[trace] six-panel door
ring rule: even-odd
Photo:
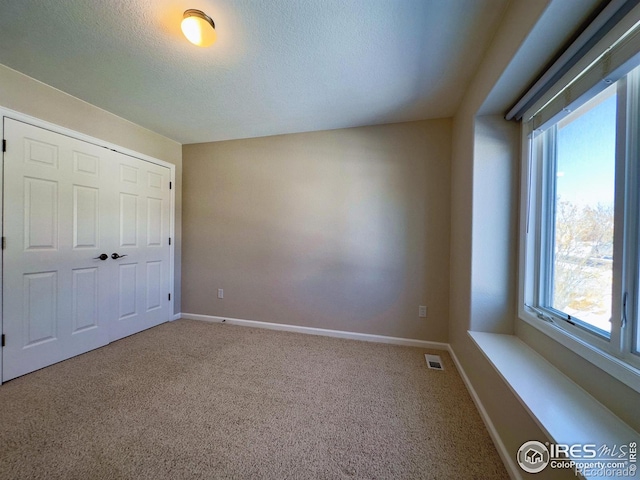
[[[115,340],[166,321],[168,317],[170,283],[169,276],[169,242],[170,215],[169,172],[167,168],[119,154],[114,163],[118,169],[114,177],[118,211],[117,238],[112,243],[116,248],[108,254],[118,254],[120,258],[109,260],[116,266],[116,313],[114,319],[110,324],[110,340]]]
[[[4,230],[7,243],[4,251],[3,328],[7,340],[3,352],[3,377],[4,381],[104,345],[111,341],[169,320],[169,248],[168,244],[170,215],[169,172],[166,168],[21,122],[5,118],[4,123],[8,147],[5,156],[5,195]],[[114,252],[125,257],[111,259]],[[98,258],[101,254],[109,255],[105,261]]]

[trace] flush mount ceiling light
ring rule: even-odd
[[[215,25],[212,19],[203,12],[195,9],[187,9],[184,13],[181,25],[182,30],[186,38],[195,45],[204,47],[212,45],[217,40],[217,34],[215,29]]]

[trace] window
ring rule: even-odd
[[[614,211],[617,123],[617,85],[613,85],[543,133],[540,141],[547,144],[542,164],[548,185],[542,202],[545,210],[542,228],[546,233],[542,257],[540,305],[564,320],[605,338],[610,338],[612,316]]]
[[[544,113],[545,122],[533,131],[530,125],[528,134],[529,150],[524,166],[523,225],[524,233],[521,317],[568,345],[572,342],[586,356],[640,392],[640,194],[640,66],[614,80],[603,82],[560,111]]]

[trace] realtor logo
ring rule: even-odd
[[[520,447],[517,453],[517,459],[518,463],[523,470],[528,473],[539,473],[548,465],[550,457],[547,447],[543,444],[537,441],[528,441]]]
[[[525,459],[531,464],[536,464],[542,462],[542,454],[534,449],[530,448],[525,454]]]

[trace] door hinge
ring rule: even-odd
[[[169,302],[171,299],[171,295],[169,292],[168,297]]]
[[[3,249],[3,251],[6,247],[6,237],[3,236],[1,239],[1,249]]]
[[[5,345],[5,334],[2,334],[1,337],[1,346],[4,347]]]
[[[169,239],[168,244],[171,245],[171,237],[169,237]]]
[[[169,185],[170,191],[172,188],[172,183],[170,180]]]
[[[6,152],[6,147],[7,143],[5,139],[3,139],[2,142],[2,152]]]

